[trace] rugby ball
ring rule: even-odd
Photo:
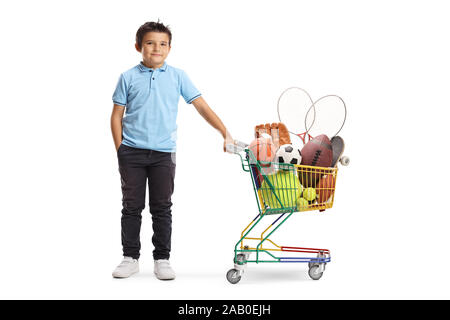
[[[333,158],[333,154],[332,147],[330,140],[326,135],[322,134],[314,138],[305,144],[301,151],[302,158],[301,165],[320,167],[330,167],[332,163]],[[299,176],[301,184],[306,187],[316,187],[317,182],[322,176],[320,169],[312,169],[306,170],[305,168]]]

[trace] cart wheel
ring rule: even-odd
[[[323,273],[324,272],[318,272],[319,268],[319,265],[314,265],[311,267],[310,268],[308,273],[310,277],[314,280],[318,280],[322,277]]]
[[[236,256],[237,262],[246,263],[246,255],[241,253],[240,254],[236,254],[238,255]]]
[[[227,272],[226,276],[227,280],[232,284],[236,284],[237,283],[241,280],[241,276],[239,275],[238,270],[234,269],[231,269]]]
[[[312,266],[316,266],[314,265],[318,266],[320,264],[317,262],[309,262],[308,264],[309,270]],[[328,263],[323,263],[324,265],[324,271],[326,268],[326,264]]]
[[[315,261],[315,262],[310,261],[309,263],[308,261],[308,267],[310,268],[315,265],[320,265],[320,263]],[[325,254],[324,256],[323,251],[321,251],[317,256],[318,259],[322,259],[325,258]],[[322,263],[324,264],[324,271],[326,267],[326,263]]]

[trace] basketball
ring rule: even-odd
[[[259,161],[261,166],[266,167],[270,166],[275,157],[276,149],[274,144],[270,136],[264,135],[252,141],[249,147],[250,152],[251,151],[252,155],[250,155],[250,163],[255,163],[255,160]]]
[[[335,189],[335,177],[332,175],[324,175],[320,180],[318,184],[316,189],[317,195],[317,202],[320,204],[327,202],[333,194]]]

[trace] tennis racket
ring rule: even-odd
[[[315,120],[315,116],[314,103],[311,97],[307,91],[298,87],[290,87],[283,91],[280,96],[277,103],[277,110],[279,121],[285,124],[290,134],[296,136],[301,139],[304,144],[311,139],[311,135],[309,135],[309,131],[313,127]],[[306,121],[308,115],[308,124]]]
[[[345,166],[349,165],[349,158],[344,156],[343,155],[345,144],[343,138],[337,135],[341,132],[347,117],[347,109],[344,100],[340,97],[336,95],[327,95],[320,98],[313,103],[307,113],[305,119],[305,125],[308,126],[311,122],[314,125],[310,127],[309,133],[311,137],[315,137],[321,134],[327,135],[331,143],[333,154],[332,167],[336,167],[338,162]]]
[[[310,105],[305,117],[305,128],[308,128],[308,133],[311,138],[321,134],[325,134],[331,139],[340,133],[345,123],[347,116],[347,109],[344,100],[340,97],[336,95],[327,95],[320,98]]]

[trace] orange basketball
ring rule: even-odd
[[[260,161],[261,166],[270,166],[270,164],[274,159],[276,152],[276,148],[273,143],[271,138],[261,137],[252,141],[248,149],[253,153],[253,157],[256,157],[256,160]]]
[[[335,189],[335,177],[332,175],[324,175],[320,180],[316,188],[317,200],[319,204],[327,202],[333,194]]]

